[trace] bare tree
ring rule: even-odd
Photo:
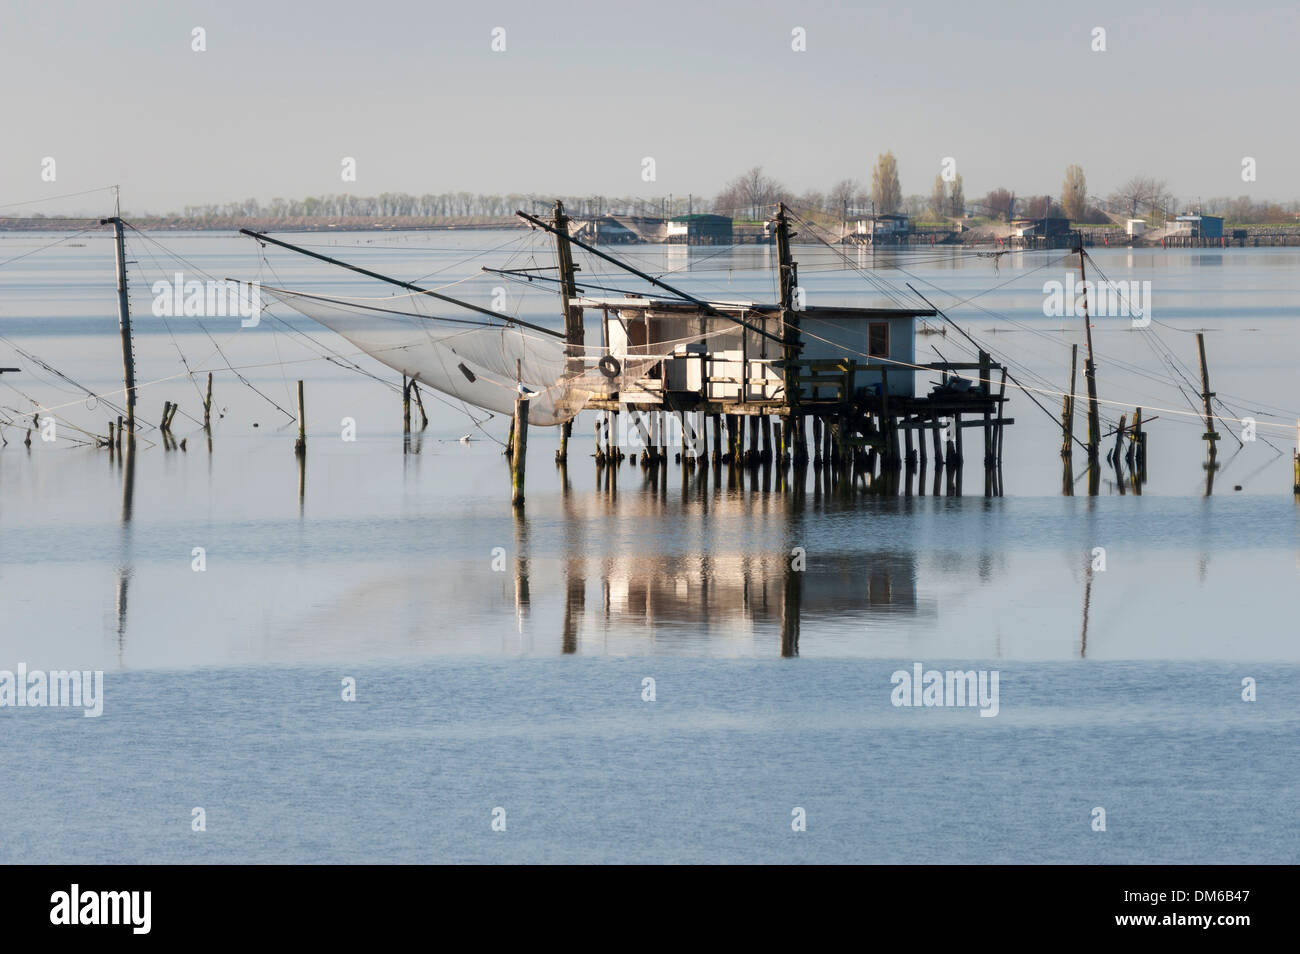
[[[1013,196],[1006,188],[998,188],[989,192],[985,197],[982,203],[988,215],[995,218],[1009,219],[1012,211]]]
[[[762,220],[770,211],[768,207],[783,199],[786,195],[786,191],[782,185],[764,174],[761,167],[755,166],[726,185],[715,201],[715,211],[746,210],[751,220]]]
[[[1130,217],[1137,217],[1140,208],[1156,211],[1163,207],[1168,197],[1165,182],[1149,176],[1139,175],[1131,178],[1119,187],[1110,197],[1110,202],[1114,205],[1128,208]]]
[[[829,192],[827,198],[827,211],[840,216],[846,220],[849,216],[849,211],[862,191],[860,183],[853,179],[845,179],[836,183]]]

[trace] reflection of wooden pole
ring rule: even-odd
[[[781,614],[781,656],[788,658],[798,655],[800,626],[803,571],[793,569],[791,565],[792,556],[787,554],[785,558],[787,562],[785,570],[784,591]]]
[[[295,452],[299,454],[305,453],[306,447],[305,412],[305,403],[304,382],[300,379],[297,383],[298,429],[297,439],[295,445]]]
[[[527,397],[521,395],[516,398],[515,405],[514,449],[511,460],[512,480],[512,505],[518,508],[524,505],[526,452],[527,447],[529,402]]]

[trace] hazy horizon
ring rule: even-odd
[[[1182,200],[1237,195],[1291,202],[1296,186],[1283,177],[1300,135],[1284,118],[1294,14],[1279,3],[1232,9],[1200,2],[1144,7],[1102,1],[1081,9],[1006,2],[995,11],[952,3],[868,11],[825,3],[692,5],[671,0],[649,8],[580,2],[549,9],[508,2],[482,8],[380,0],[362,5],[325,0],[304,12],[251,3],[164,3],[151,0],[118,7],[85,2],[21,3],[0,10],[0,74],[7,87],[0,207],[120,183],[124,208],[136,214],[180,212],[185,206],[335,193],[444,192],[715,197],[727,181],[756,164],[796,194],[852,177],[868,185],[877,153],[896,154],[904,194],[928,193],[944,157],[953,157],[969,198],[1003,186],[1023,195],[1059,195],[1066,165],[1082,165],[1092,195],[1105,195],[1136,174],[1154,175]],[[103,212],[112,197],[82,196],[1,210],[1,214]],[[356,181],[339,176],[344,156],[356,159]],[[1257,163],[1257,180],[1242,181],[1244,157]],[[1095,27],[1106,29],[1106,52],[1093,52]],[[191,49],[195,27],[205,30],[206,52]],[[794,29],[806,30],[806,51],[791,49]],[[56,181],[41,179],[45,158],[55,159]],[[655,159],[655,181],[641,179],[645,157]],[[496,27],[504,28],[505,51],[491,49]]]

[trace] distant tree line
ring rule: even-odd
[[[1065,217],[1080,223],[1102,223],[1124,218],[1143,218],[1155,223],[1194,208],[1242,224],[1294,221],[1300,213],[1300,200],[1283,203],[1244,196],[1189,200],[1174,198],[1163,180],[1147,175],[1135,175],[1104,197],[1090,196],[1083,169],[1074,163],[1065,169],[1060,195],[1022,195],[1000,185],[980,197],[967,198],[960,174],[937,175],[928,195],[902,193],[897,162],[892,151],[878,155],[868,186],[853,178],[841,179],[825,191],[809,190],[797,195],[756,166],[733,179],[713,198],[692,195],[651,198],[636,196],[559,196],[570,215],[672,216],[710,211],[740,220],[763,221],[777,202],[844,221],[873,213],[906,213],[914,220],[947,221],[974,218],[1001,221],[1017,218]],[[462,191],[415,195],[396,191],[367,196],[342,193],[294,199],[274,198],[265,204],[251,198],[240,202],[186,206],[181,217],[194,222],[247,219],[290,221],[326,218],[463,219],[510,218],[517,209],[539,215],[548,215],[556,196],[531,193],[483,194]]]

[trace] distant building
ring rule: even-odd
[[[693,214],[675,217],[667,222],[666,227],[665,242],[672,244],[705,245],[728,245],[733,243],[733,221],[731,217],[713,214]]]
[[[1126,219],[1126,233],[1130,236],[1141,236],[1145,233],[1146,223],[1144,219],[1135,218]]]
[[[1070,232],[1070,219],[1061,217],[1046,217],[1033,219],[1015,219],[1010,223],[1012,234],[1020,237],[1037,236],[1052,236],[1065,235]]]
[[[883,213],[867,216],[856,223],[856,234],[861,236],[896,237],[904,236],[910,234],[910,217],[905,214],[888,214]]]
[[[1207,238],[1214,239],[1223,237],[1223,218],[1218,216],[1203,215],[1199,213],[1190,213],[1176,217],[1172,234],[1187,235],[1196,238]]]

